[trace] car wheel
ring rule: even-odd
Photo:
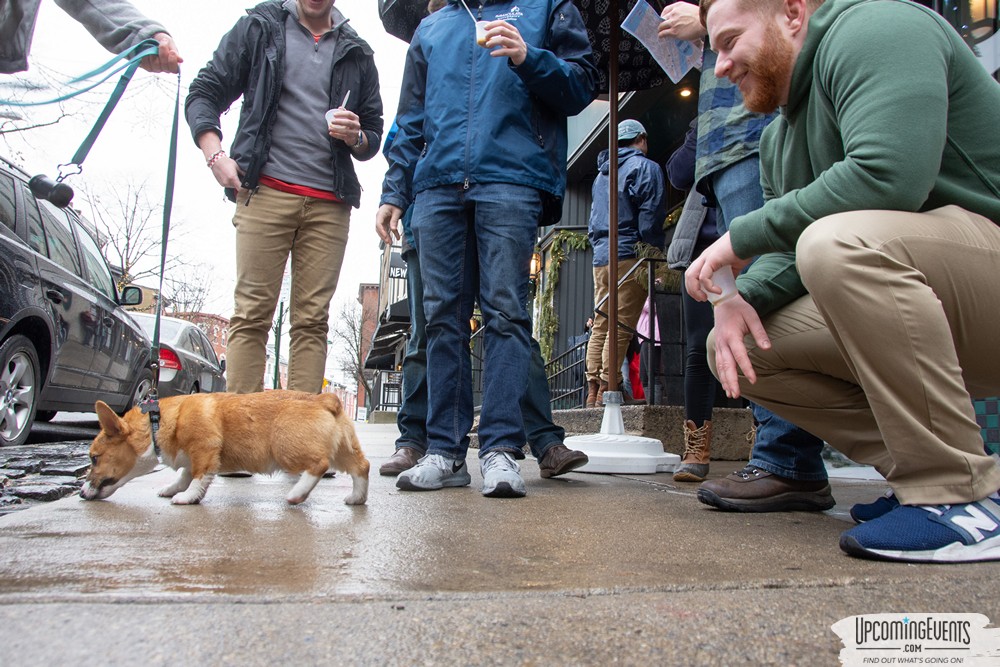
[[[22,335],[13,335],[0,345],[0,446],[15,446],[23,444],[27,440],[34,417],[40,386],[40,369],[36,350],[30,340]]]
[[[57,413],[56,411],[50,411],[36,410],[35,417],[35,422],[50,422],[54,418]]]
[[[193,385],[191,389],[190,394],[195,394],[200,393],[200,389],[197,383]]]
[[[144,368],[140,374],[131,398],[130,403],[126,408],[125,412],[138,405],[147,398],[152,388],[153,380],[153,374],[150,369]]]

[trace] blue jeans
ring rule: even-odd
[[[419,260],[415,249],[410,248],[401,255],[407,264],[408,298],[411,322],[411,333],[403,363],[403,390],[402,403],[396,419],[400,434],[395,447],[411,447],[423,455],[427,449],[427,375],[425,321],[422,303],[423,293]],[[528,443],[534,456],[540,460],[551,446],[562,443],[566,432],[552,421],[550,394],[539,344],[532,337],[528,385],[520,402],[523,421]]]
[[[759,405],[751,403],[754,417],[758,425],[756,438],[749,464],[782,477],[800,480],[824,480],[828,477],[822,457],[823,441]],[[718,204],[717,225],[720,236],[728,231],[730,224],[735,218],[764,206],[763,195],[760,185],[759,155],[754,154],[711,175],[712,190]]]
[[[419,262],[416,250],[412,247],[405,250],[402,256],[407,265],[407,279],[408,301],[411,330],[402,366],[402,395],[401,405],[397,415],[397,424],[400,434],[396,442],[396,447],[411,447],[423,453],[426,449],[427,386],[426,377],[427,370],[425,322],[422,304],[423,291]]]
[[[416,197],[411,225],[419,257],[424,291],[423,307],[426,320],[428,407],[426,424],[428,452],[452,459],[465,459],[473,416],[469,325],[477,295],[484,322],[484,385],[479,429],[481,457],[498,449],[523,459],[524,428],[518,399],[527,384],[531,353],[530,322],[526,306],[529,283],[529,267],[541,211],[541,194],[537,189],[509,184],[474,184],[466,189],[454,184],[421,191]]]

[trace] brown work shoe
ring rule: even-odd
[[[380,475],[385,476],[395,476],[415,466],[417,462],[424,454],[417,449],[410,447],[398,447],[390,459],[379,468]]]
[[[542,478],[550,478],[567,473],[588,463],[589,459],[587,455],[581,451],[571,450],[562,444],[557,444],[550,447],[538,462],[539,468],[539,473]]]
[[[805,481],[784,478],[749,465],[723,478],[702,483],[697,492],[697,498],[701,502],[726,511],[749,512],[822,511],[833,508],[835,504],[829,483],[825,480]]]
[[[600,383],[596,380],[588,380],[588,392],[585,403],[585,407],[590,408],[595,407],[598,400],[598,394]]]
[[[680,482],[703,482],[709,473],[710,449],[712,434],[712,421],[705,421],[700,428],[696,428],[694,420],[686,420],[683,426],[685,447],[681,464],[675,471],[672,480]]]

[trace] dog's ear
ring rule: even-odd
[[[115,436],[120,434],[125,430],[126,426],[124,422],[107,404],[99,400],[95,404],[95,409],[101,429],[109,436]]]

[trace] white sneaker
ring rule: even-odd
[[[519,472],[519,467],[512,455],[503,451],[496,451],[486,454],[481,460],[481,467],[484,480],[482,494],[488,497],[496,497],[517,498],[526,496],[526,487],[524,481]]]
[[[396,485],[400,490],[417,491],[436,490],[445,487],[456,487],[465,486],[471,484],[471,478],[464,460],[449,459],[437,454],[428,454],[421,458],[414,467],[400,473],[397,478]]]

